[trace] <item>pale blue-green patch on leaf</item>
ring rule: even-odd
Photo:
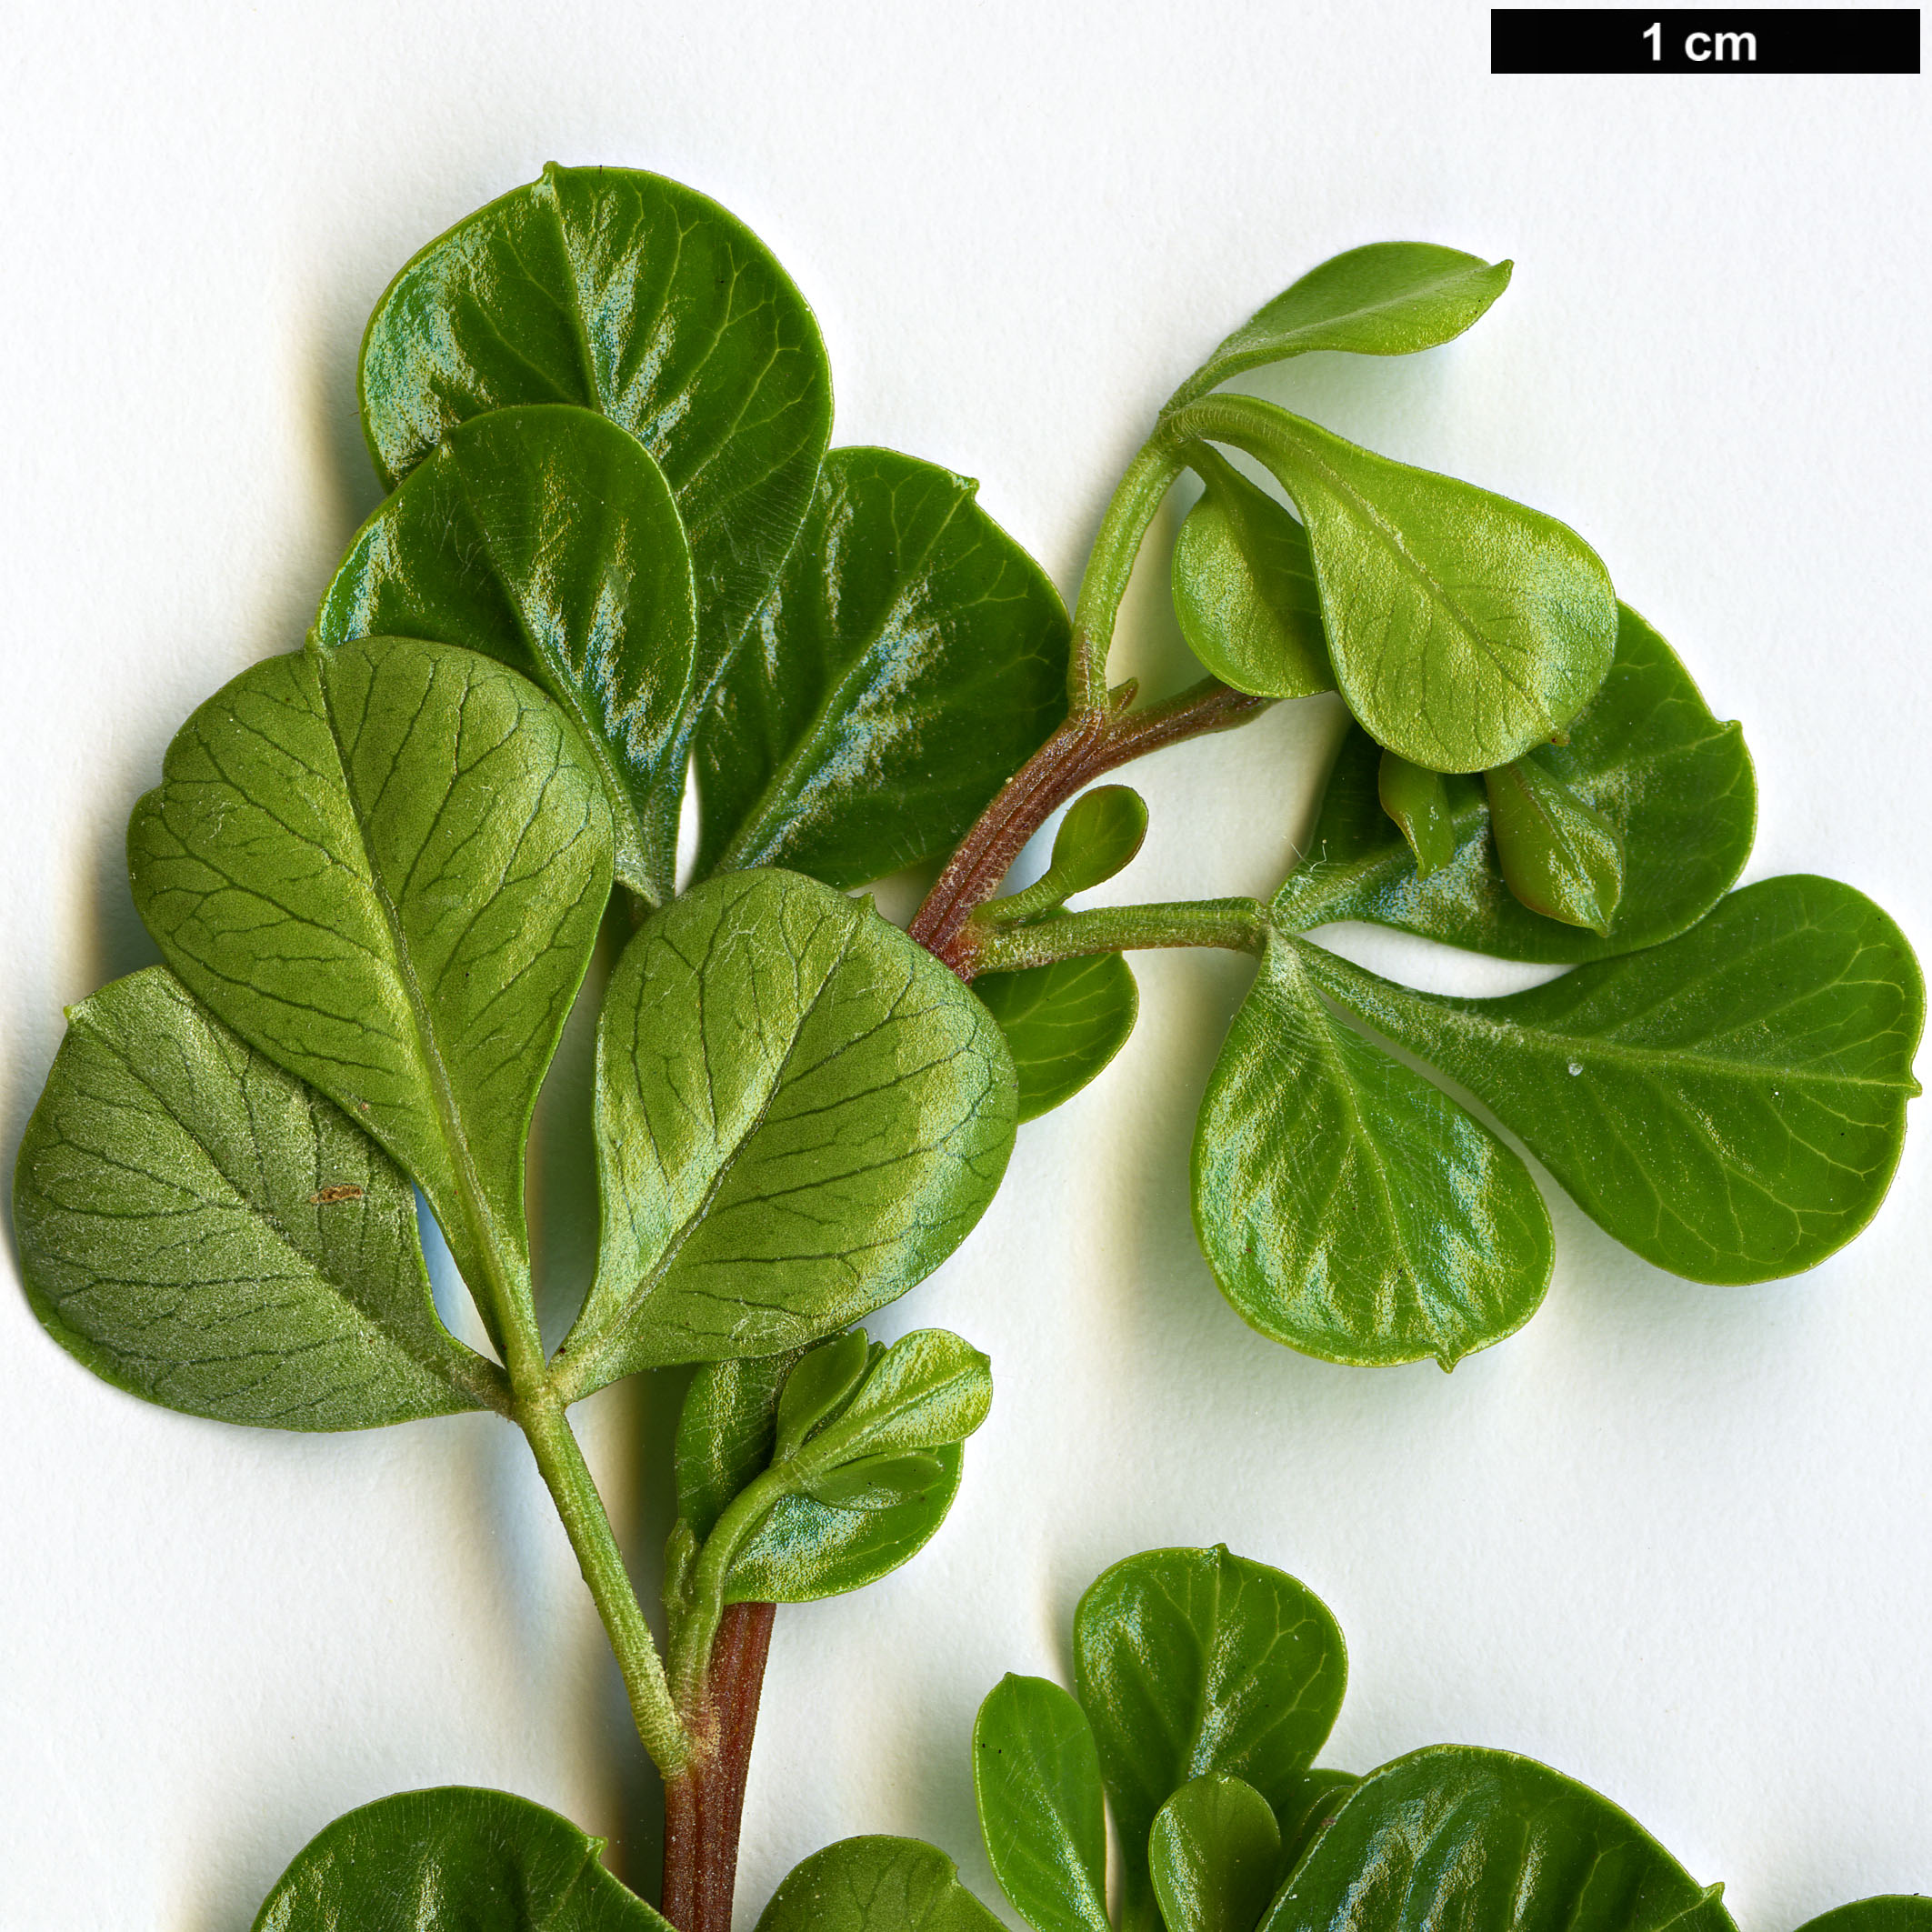
[[[1413,242],[1367,244],[1336,255],[1309,271],[1230,335],[1166,405],[1169,412],[1242,371],[1316,350],[1387,355],[1412,354],[1451,340],[1473,325],[1507,285],[1513,264],[1488,264],[1475,255],[1437,245]]]
[[[976,485],[936,465],[882,448],[832,451],[798,542],[698,731],[697,772],[703,823],[699,872],[780,865],[846,887],[886,876],[956,845],[1002,785],[1064,718],[1070,629],[1058,593],[1037,563],[973,501]]]
[[[69,1011],[67,1034],[26,1131],[15,1172],[15,1226],[25,1284],[34,1310],[55,1338],[103,1379],[155,1404],[225,1421],[293,1429],[347,1429],[507,1404],[501,1371],[452,1338],[437,1318],[417,1236],[415,1194],[405,1176],[335,1106],[257,1053],[195,1002],[164,966],[115,982]]]
[[[1717,1887],[1702,1887],[1633,1819],[1592,1790],[1533,1761],[1499,1752],[1444,1745],[1415,1753],[1363,1778],[1304,1857],[1262,1922],[1263,1932],[1437,1932],[1447,1926],[1513,1932],[1736,1932]]]
[[[1023,1122],[1040,1116],[1071,1098],[1103,1071],[1132,1033],[1137,1016],[1137,987],[1131,970],[1120,954],[1106,954],[1066,960],[1016,972],[983,975],[973,980],[973,989],[998,1024],[1013,1058],[1017,1082],[1017,1118]]]
[[[1008,1674],[980,1706],[973,1735],[974,1783],[981,1832],[995,1875],[1016,1908],[1036,1932],[1109,1932],[1106,1903],[1106,1830],[1101,1768],[1091,1727],[1076,1701],[1058,1686],[1044,1679]]]
[[[1749,855],[1756,826],[1756,791],[1751,762],[1738,726],[1717,721],[1670,646],[1627,606],[1620,606],[1617,658],[1599,693],[1567,729],[1567,741],[1528,754],[1605,818],[1623,839],[1626,872],[1615,922],[1607,936],[1544,918],[1518,903],[1503,879],[1490,837],[1487,797],[1479,779],[1457,776],[1445,780],[1457,850],[1450,864],[1426,880],[1418,879],[1412,855],[1377,802],[1378,746],[1358,727],[1344,739],[1304,863],[1277,893],[1270,915],[1283,929],[1298,930],[1330,920],[1366,919],[1500,957],[1563,964],[1621,955],[1676,936],[1704,915],[1731,887]]]
[[[1228,1774],[1209,1774],[1180,1787],[1156,1815],[1148,1839],[1151,1882],[1167,1932],[1252,1932],[1275,1892],[1283,1859],[1283,1832],[1270,1806],[1252,1786]]]
[[[1208,1773],[1230,1773],[1256,1787],[1272,1807],[1285,1803],[1326,1739],[1340,1707],[1347,1670],[1341,1634],[1324,1605],[1296,1578],[1218,1547],[1145,1552],[1114,1566],[1090,1587],[1076,1609],[1074,1632],[1076,1691],[1093,1728],[1122,1847],[1126,1922],[1136,1923],[1149,1891],[1146,1848],[1156,1813],[1180,1787]]]
[[[1877,1209],[1899,1158],[1925,1005],[1923,980],[1909,945],[1884,912],[1847,885],[1794,875],[1761,882],[1732,895],[1688,933],[1644,952],[1579,967],[1544,986],[1497,1000],[1450,999],[1401,987],[1308,946],[1302,956],[1326,993],[1467,1088],[1516,1133],[1593,1219],[1650,1262],[1694,1280],[1742,1285],[1812,1267],[1859,1232]]]
[[[712,688],[796,537],[830,435],[830,374],[815,319],[797,290],[757,237],[709,198],[655,174],[549,165],[539,179],[489,204],[423,248],[399,273],[375,307],[363,343],[359,379],[365,435],[385,485],[394,486],[464,420],[522,404],[567,403],[597,409],[639,439],[663,471],[676,497],[695,566],[700,627],[696,687],[701,697]]]
[[[757,1932],[1002,1932],[1001,1921],[960,1884],[954,1861],[939,1849],[917,1840],[868,1836],[839,1841],[800,1862],[781,1883],[758,1920]]]
[[[1221,396],[1192,405],[1178,421],[1197,436],[1235,444],[1267,466],[1295,502],[1310,543],[1335,680],[1350,709],[1379,744],[1433,771],[1473,772],[1508,763],[1563,728],[1597,692],[1614,659],[1617,606],[1607,571],[1583,539],[1557,520],[1461,481],[1404,465],[1361,448],[1274,405],[1248,397]]]
[[[1258,975],[1223,1045],[1198,1115],[1192,1157],[1193,1215],[1199,1245],[1229,1303],[1256,1330],[1312,1356],[1360,1366],[1436,1359],[1445,1367],[1516,1330],[1539,1306],[1553,1271],[1554,1240],[1544,1200],[1522,1160],[1453,1098],[1333,1017],[1316,993],[1311,957],[1279,938],[1268,941]]]
[[[600,1866],[603,1844],[545,1807],[499,1791],[448,1787],[391,1796],[346,1814],[324,1829],[298,1854],[263,1904],[253,1932],[669,1932],[667,1921]]]
[[[906,1291],[950,1254],[993,1197],[1012,1145],[1016,1107],[1011,1060],[990,1016],[950,971],[866,905],[794,874],[761,871],[723,876],[686,894],[640,928],[612,975],[598,1033],[596,1117],[604,1217],[598,1274],[555,1371],[571,1399],[643,1366],[778,1352],[829,1334]]]
[[[170,966],[193,992],[251,1045],[332,1098],[385,1146],[423,1189],[489,1319],[496,1294],[527,1295],[523,1156],[536,1096],[590,956],[611,886],[611,822],[603,785],[576,730],[532,683],[487,657],[444,645],[392,638],[365,640],[268,660],[242,674],[195,713],[168,748],[162,784],[137,803],[127,836],[134,900]]]
[[[691,563],[677,510],[660,469],[636,440],[590,410],[552,405],[501,410],[454,428],[358,531],[321,603],[314,633],[324,645],[372,636],[423,637],[481,652],[531,675],[564,708],[580,730],[603,776],[614,814],[616,874],[656,904],[670,896],[688,751],[696,616]]]

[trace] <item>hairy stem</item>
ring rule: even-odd
[[[699,1746],[682,1775],[666,1780],[665,1862],[660,1909],[678,1932],[730,1932],[742,1816],[749,1760],[775,1613],[774,1604],[734,1604],[725,1611],[716,1629],[702,1707],[691,1714]]]
[[[1208,901],[1173,902],[1101,908],[1062,916],[1037,924],[1004,931],[977,928],[967,936],[970,946],[958,969],[966,979],[987,972],[1019,970],[1080,956],[1144,948],[1208,947],[1258,953],[1266,939],[1269,926],[1264,906],[1250,897]]]
[[[518,1399],[515,1411],[565,1527],[617,1661],[639,1737],[667,1784],[684,1773],[692,1755],[692,1740],[674,1705],[656,1647],[635,1593],[606,1511],[559,1399],[547,1386]]]
[[[1161,704],[1128,714],[1112,709],[1071,716],[1002,789],[959,846],[908,928],[912,936],[957,972],[974,946],[966,930],[976,909],[991,898],[1018,854],[1052,813],[1098,776],[1164,746],[1244,724],[1274,701],[1249,696],[1209,677]]]
[[[1107,711],[1106,659],[1116,618],[1142,543],[1167,492],[1186,466],[1173,452],[1172,440],[1157,435],[1131,461],[1106,509],[1092,548],[1073,616],[1073,636],[1069,665],[1069,703],[1073,717]]]

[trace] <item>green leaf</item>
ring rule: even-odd
[[[1444,1367],[1516,1330],[1539,1306],[1553,1270],[1553,1233],[1540,1193],[1521,1160],[1454,1099],[1329,1016],[1308,976],[1316,963],[1275,938],[1216,1061],[1198,1116],[1192,1155],[1193,1212],[1198,1241],[1222,1290],[1241,1316],[1263,1334],[1324,1359],[1365,1366],[1436,1358]]]
[[[359,1428],[507,1403],[501,1372],[449,1336],[436,1316],[416,1231],[415,1194],[405,1176],[333,1105],[255,1052],[199,1006],[164,966],[114,983],[68,1012],[68,1031],[22,1145],[15,1173],[15,1228],[28,1299],[53,1336],[103,1379],[154,1403],[220,1420],[294,1429]]]
[[[1270,912],[1276,924],[1294,931],[1333,919],[1366,919],[1498,956],[1544,963],[1568,963],[1624,954],[1673,936],[1695,922],[1731,887],[1748,856],[1755,828],[1756,796],[1751,763],[1738,726],[1717,722],[1670,646],[1637,614],[1620,605],[1617,659],[1600,692],[1568,728],[1567,746],[1545,746],[1529,755],[1607,821],[1622,837],[1627,868],[1615,926],[1607,938],[1543,918],[1520,905],[1503,880],[1489,837],[1487,795],[1479,781],[1457,776],[1446,781],[1457,849],[1453,865],[1424,883],[1376,799],[1378,746],[1358,727],[1344,741],[1303,866],[1283,886]]]
[[[128,833],[135,903],[169,964],[191,990],[255,1048],[325,1093],[378,1140],[423,1188],[486,1316],[501,1324],[503,1297],[528,1297],[523,1156],[535,1097],[589,959],[610,887],[611,821],[599,776],[568,720],[523,676],[471,652],[414,640],[375,639],[270,659],[242,674],[195,712],[167,751],[162,785],[138,801]]]
[[[698,694],[709,693],[798,533],[831,433],[830,375],[816,325],[802,296],[760,241],[713,201],[663,177],[632,170],[552,166],[538,180],[490,204],[421,250],[389,285],[371,318],[361,352],[360,386],[365,433],[385,486],[394,487],[461,421],[520,404],[567,403],[596,408],[637,437],[663,471],[676,501],[694,563],[699,611]]]
[[[1056,590],[1037,564],[974,502],[975,483],[891,450],[863,448],[831,453],[798,543],[698,733],[697,768],[703,819],[700,873],[780,865],[846,887],[881,877],[955,846],[1004,782],[1065,717],[1069,624]]]
[[[781,1499],[736,1557],[728,1574],[725,1596],[726,1602],[804,1603],[858,1589],[904,1564],[922,1548],[942,1524],[958,1490],[963,1459],[961,1446],[950,1443],[930,1451],[941,1472],[936,1484],[916,1499],[861,1510],[834,1507],[796,1494]]]
[[[1612,664],[1617,631],[1616,602],[1604,565],[1575,532],[1553,518],[1463,482],[1400,464],[1358,447],[1266,402],[1232,395],[1199,405],[1194,433],[1235,444],[1260,460],[1279,480],[1299,511],[1312,550],[1335,680],[1352,711],[1379,744],[1433,771],[1471,772],[1506,764],[1558,731],[1594,696]]]
[[[958,1336],[939,1328],[909,1333],[883,1352],[843,1411],[795,1455],[791,1464],[804,1475],[864,1458],[917,1453],[964,1440],[982,1424],[991,1405],[992,1385],[987,1357]]]
[[[1175,1794],[1156,1815],[1149,1837],[1150,1878],[1167,1932],[1252,1932],[1273,1896],[1282,1866],[1283,1837],[1274,1812],[1257,1790],[1237,1777],[1219,1773],[1195,1779]]]
[[[1606,936],[1609,933],[1621,894],[1625,857],[1618,831],[1531,756],[1485,774],[1492,833],[1501,870],[1514,895],[1533,912]]]
[[[1064,886],[1063,897],[1070,897],[1100,886],[1125,869],[1140,852],[1149,817],[1144,799],[1130,786],[1116,784],[1099,786],[1080,795],[1068,808],[1056,835],[1048,870]]]
[[[1693,1280],[1742,1285],[1808,1269],[1856,1235],[1877,1211],[1898,1159],[1926,999],[1917,964],[1897,926],[1864,896],[1837,882],[1794,875],[1736,892],[1689,933],[1642,953],[1580,967],[1542,987],[1491,1001],[1416,994],[1306,945],[1303,957],[1324,989],[1374,1027],[1462,1083],[1517,1133],[1591,1217],[1648,1261]]]
[[[638,930],[614,972],[598,1028],[596,1116],[604,1225],[596,1280],[556,1367],[571,1399],[641,1367],[777,1351],[821,1337],[903,1294],[949,1255],[993,1197],[1012,1146],[1016,1110],[1011,1062],[990,1016],[947,968],[870,908],[802,876],[764,871],[723,876],[686,893]]]
[[[1321,1601],[1293,1577],[1217,1547],[1144,1552],[1112,1567],[1084,1595],[1074,1618],[1077,1694],[1093,1727],[1122,1846],[1126,1923],[1134,1923],[1149,1889],[1146,1847],[1156,1814],[1176,1790],[1204,1774],[1227,1773],[1247,1781],[1274,1807],[1290,1796],[1336,1720],[1346,1677],[1342,1635]]]
[[[778,1396],[789,1371],[803,1353],[794,1349],[765,1356],[727,1358],[701,1366],[689,1383],[680,1415],[675,1446],[678,1515],[699,1541],[707,1537],[728,1504],[768,1467],[775,1446]]]
[[[253,1932],[667,1932],[667,1921],[597,1863],[604,1845],[548,1809],[502,1792],[447,1787],[391,1796],[348,1813],[324,1829],[294,1860],[264,1903]]]
[[[960,1884],[953,1859],[921,1841],[885,1837],[866,1837],[842,1840],[801,1861],[781,1883],[758,1921],[757,1932],[1003,1932],[1000,1921]]]
[[[1436,245],[1395,242],[1366,245],[1332,257],[1296,281],[1228,336],[1166,405],[1169,412],[1242,371],[1311,351],[1325,350],[1386,355],[1411,354],[1454,339],[1478,319],[1509,283],[1512,263],[1487,264],[1478,257]]]
[[[1808,1921],[1798,1932],[1927,1932],[1932,1927],[1932,1898],[1920,1895],[1884,1895],[1843,1905]]]
[[[981,1704],[973,1735],[974,1784],[981,1832],[994,1874],[1016,1908],[1036,1932],[1110,1932],[1106,1905],[1106,1829],[1100,1766],[1091,1727],[1076,1701],[1058,1686],[1042,1678],[1008,1674]]]
[[[690,561],[677,512],[661,471],[636,440],[589,410],[553,405],[505,409],[454,429],[361,528],[323,598],[314,634],[325,646],[372,636],[423,637],[478,651],[530,675],[557,700],[580,730],[602,775],[614,815],[616,875],[656,904],[671,896],[677,818],[685,786],[696,616]]]
[[[946,1486],[948,1471],[935,1455],[921,1453],[872,1455],[812,1473],[804,1478],[803,1494],[836,1510],[867,1512],[910,1503],[922,1503]]]
[[[1588,1788],[1527,1759],[1499,1752],[1446,1745],[1425,1749],[1385,1767],[1360,1782],[1285,1886],[1263,1923],[1263,1932],[1426,1932],[1446,1927],[1479,1927],[1493,1932],[1735,1932],[1717,1887],[1703,1888],[1629,1817]]]
[[[786,1379],[778,1400],[772,1461],[785,1461],[796,1454],[813,1429],[836,1413],[856,1391],[873,1360],[873,1346],[863,1331],[856,1329],[817,1345],[800,1358]]]
[[[1212,674],[1239,691],[1271,697],[1298,697],[1335,688],[1307,533],[1286,510],[1202,443],[1189,451],[1189,461],[1205,480],[1204,494],[1181,524],[1171,564],[1171,594],[1179,627],[1190,648]]]
[[[1279,1805],[1277,1814],[1283,1839],[1282,1869],[1290,1873],[1337,1814],[1343,1799],[1361,1781],[1356,1776],[1331,1768],[1316,1768],[1306,1774],[1287,1798]]]
[[[1132,1033],[1137,1016],[1137,988],[1131,970],[1120,954],[1109,954],[1071,959],[1015,972],[979,976],[971,987],[995,1018],[1010,1051],[1016,1074],[1018,1119],[1024,1123],[1053,1110],[1082,1089],[1106,1067]]]
[[[1425,880],[1453,861],[1457,837],[1445,776],[1410,763],[1392,751],[1381,752],[1376,776],[1377,798],[1384,811],[1398,829],[1414,856],[1416,878]]]

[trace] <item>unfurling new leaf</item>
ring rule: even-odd
[[[1532,911],[1567,925],[1584,927],[1605,938],[1609,934],[1622,892],[1624,849],[1617,829],[1548,771],[1533,753],[1484,775],[1499,867],[1516,897]]]

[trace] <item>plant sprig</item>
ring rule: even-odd
[[[1847,885],[1786,877],[1736,891],[1756,821],[1750,759],[1581,536],[1535,509],[1364,449],[1223,381],[1302,353],[1411,354],[1468,329],[1507,286],[1510,268],[1425,244],[1373,244],[1316,267],[1244,325],[1176,392],[1112,496],[1073,606],[949,470],[892,450],[831,447],[830,372],[809,307],[761,244],[704,196],[651,175],[554,167],[428,245],[384,294],[362,347],[362,421],[388,496],[351,542],[301,649],[244,671],[187,720],[129,827],[134,900],[165,960],[77,1006],[18,1161],[15,1224],[34,1308],[62,1346],[119,1387],[184,1412],[266,1426],[346,1429],[488,1408],[523,1431],[571,1540],[666,1794],[666,1916],[682,1932],[728,1927],[746,1777],[774,1607],[856,1589],[909,1558],[942,1524],[992,1387],[985,1356],[944,1330],[875,1345],[855,1325],[924,1280],[966,1236],[1002,1182],[1017,1130],[1095,1079],[1136,1024],[1132,949],[1220,946],[1258,961],[1200,1108],[1191,1176],[1199,1245],[1229,1302],[1262,1335],[1345,1363],[1457,1362],[1533,1314],[1555,1264],[1549,1216],[1527,1165],[1502,1136],[1376,1035],[1473,1093],[1602,1226],[1649,1260],[1700,1281],[1756,1282],[1812,1266],[1874,1214],[1897,1160],[1925,1000],[1916,959],[1891,920]],[[1123,1932],[1289,1932],[1393,1851],[1384,1808],[1507,1822],[1547,1805],[1602,1838],[1681,1919],[1717,1908],[1554,1775],[1466,1754],[1347,1782],[1308,1769],[1340,1696],[1339,1637],[1301,1587],[1221,1553],[1190,1552],[1110,1574],[1138,1607],[1083,1610],[1080,1701],[1040,1684],[1001,1691],[981,1727],[1029,1769],[981,1783],[995,1869],[1041,1932],[1106,1932],[1098,1786],[1124,1831]],[[431,1922],[505,1923],[512,1893],[556,1926],[659,1923],[564,1822],[496,1793],[393,1799],[331,1827],[271,1896],[263,1926],[381,1925],[394,1897],[433,1898]],[[1295,698],[1336,690],[1353,716],[1306,857],[1270,897],[1075,906],[1132,866],[1148,814],[1112,772]],[[614,896],[635,927],[599,996],[594,1122],[602,1209],[596,1268],[554,1353],[538,1329],[523,1186],[532,1110]],[[696,1365],[680,1431],[661,1653],[568,1421],[570,1405],[622,1376]],[[1106,670],[1124,593],[1161,505],[1190,472],[1203,486],[1170,560],[1176,616],[1206,676],[1153,701]],[[1310,935],[1357,918],[1572,971],[1502,1001],[1424,996],[1349,965]],[[822,1912],[833,1883],[886,1912],[977,1923],[942,1855],[867,1840],[795,1873],[767,1912],[775,1932]],[[418,1189],[446,1240],[489,1342],[467,1348],[437,1316],[413,1215]],[[1218,1660],[1184,1691],[1121,1639],[1173,1613],[1180,1652]],[[936,883],[904,932],[853,889],[942,857]],[[1045,875],[1006,893],[1014,861],[1066,806]],[[676,876],[687,774],[700,800],[695,876]],[[1213,1675],[1225,1666],[1268,1684],[1266,1723]]]

